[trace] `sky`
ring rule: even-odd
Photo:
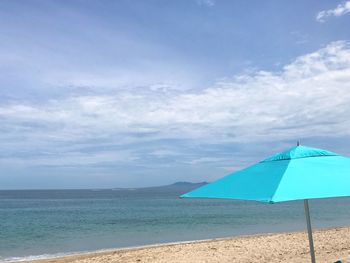
[[[257,0],[194,0],[100,1],[0,0],[0,189],[37,189],[137,187],[170,184],[177,181],[201,182],[214,180],[234,171],[241,169],[274,153],[295,146],[298,139],[302,145],[325,149],[350,156],[350,7],[350,1],[318,0],[303,1]]]

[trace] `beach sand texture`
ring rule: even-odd
[[[36,263],[46,263],[50,262],[64,263],[68,262],[85,263],[123,262],[124,263],[132,262],[173,263],[185,263],[192,262],[196,263],[215,262],[221,263],[244,262],[257,262],[261,263],[266,262],[292,262],[290,263],[310,262],[309,246],[306,232],[294,232],[290,233],[284,233],[261,235],[247,236],[207,241],[199,241],[187,243],[154,246],[141,248],[117,250],[107,252],[93,253],[43,260],[37,260]],[[314,238],[317,262],[326,262],[331,263],[340,259],[343,263],[350,262],[350,227],[343,227],[341,228],[323,229],[314,231]]]

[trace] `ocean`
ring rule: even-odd
[[[306,229],[303,202],[299,201],[276,204],[263,204],[255,202],[243,201],[199,199],[178,199],[179,195],[186,191],[183,189],[167,187],[167,188],[96,190],[22,190],[0,191],[0,261],[18,260],[32,258],[41,258],[89,251],[145,245],[150,244],[214,238],[261,233],[285,231],[302,230]],[[350,198],[334,198],[332,199],[310,200],[310,206],[313,228],[350,225]]]

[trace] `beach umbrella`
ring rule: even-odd
[[[350,158],[345,157],[329,151],[302,146],[298,144],[297,146],[280,153],[271,156],[255,164],[244,169],[228,175],[218,180],[198,188],[181,196],[183,198],[214,198],[231,199],[250,200],[268,203],[273,203],[296,200],[304,200],[304,204],[308,234],[311,258],[312,263],[316,262],[313,242],[308,199],[350,196]]]

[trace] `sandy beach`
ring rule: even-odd
[[[38,263],[65,263],[69,262],[84,263],[121,262],[125,263],[132,262],[175,263],[196,262],[218,262],[222,263],[241,262],[301,262],[310,262],[307,234],[304,232],[292,232],[290,233],[285,233],[245,236],[229,238],[190,242],[186,242],[177,244],[168,244],[138,248],[122,249],[105,252],[97,252],[71,256],[42,260],[30,261]],[[314,237],[317,262],[326,262],[330,263],[339,260],[343,262],[350,262],[350,227],[342,227],[340,228],[322,229],[314,231]]]

